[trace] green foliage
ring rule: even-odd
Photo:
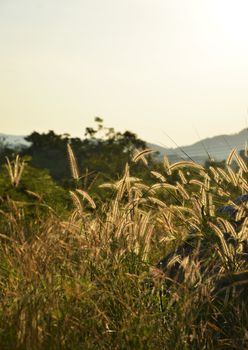
[[[38,209],[38,215],[47,212],[49,207],[53,208],[58,214],[63,215],[70,209],[70,199],[66,190],[56,184],[49,174],[47,170],[34,168],[26,163],[18,186],[14,186],[11,182],[10,175],[6,166],[2,165],[0,172],[0,208],[4,208],[8,207],[8,201],[10,200],[15,202],[27,212],[31,215]]]
[[[88,127],[85,132],[85,138],[82,140],[78,138],[71,138],[68,134],[58,135],[51,131],[46,134],[41,134],[34,132],[25,139],[32,144],[21,152],[21,156],[31,156],[30,164],[35,167],[43,169],[47,169],[53,178],[64,187],[74,187],[74,183],[71,179],[71,176],[66,147],[69,142],[77,159],[80,171],[81,183],[84,188],[93,187],[96,193],[98,185],[104,181],[114,180],[121,176],[122,170],[127,162],[130,162],[134,152],[137,149],[141,150],[146,148],[146,144],[131,132],[127,131],[123,133],[117,132],[112,128],[108,128],[104,127],[100,118],[96,118],[97,125],[96,129]],[[148,176],[149,172],[138,164],[134,166],[137,176],[142,175]]]

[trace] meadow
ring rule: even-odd
[[[64,214],[62,207],[52,207],[41,193],[25,188],[30,198],[26,200],[11,196],[11,191],[1,197],[0,226],[0,348],[21,350],[58,349],[124,349],[181,349],[248,349],[248,313],[247,308],[248,262],[245,247],[248,235],[247,207],[232,202],[236,197],[248,192],[247,162],[234,150],[230,153],[224,168],[212,165],[207,168],[189,161],[172,164],[165,157],[161,171],[149,170],[154,182],[148,183],[132,171],[132,164],[144,163],[145,168],[151,150],[143,150],[134,155],[132,161],[124,167],[122,177],[115,181],[99,184],[99,190],[106,194],[106,200],[99,201],[81,185],[77,162],[72,149],[68,144],[68,151],[75,188],[69,190],[72,206]],[[8,183],[8,188],[18,191],[25,176],[25,162],[18,157],[6,163],[4,184]],[[159,261],[186,241],[192,245],[192,253],[182,258],[174,254],[168,266],[163,269],[157,266]],[[229,203],[236,209],[235,218],[219,212],[218,208]],[[181,276],[171,276],[169,270],[176,260]],[[204,247],[204,254],[199,254],[199,244]],[[61,195],[58,189],[51,196]],[[227,240],[225,234],[232,239]]]

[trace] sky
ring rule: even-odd
[[[248,0],[21,0],[0,0],[0,133],[26,135],[33,131],[46,132],[51,129],[58,133],[66,133],[83,138],[85,127],[94,125],[94,117],[102,116],[105,125],[120,131],[131,130],[144,140],[166,146],[173,146],[167,135],[180,145],[186,145],[214,135],[236,133],[248,126]]]

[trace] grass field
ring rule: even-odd
[[[148,186],[130,172],[129,165],[124,170],[123,177],[118,182],[101,185],[113,194],[110,200],[96,206],[91,195],[79,187],[70,193],[75,207],[68,217],[62,217],[51,209],[49,216],[27,221],[25,217],[25,204],[5,198],[5,210],[1,210],[0,227],[0,349],[84,349],[179,349],[248,349],[247,277],[248,265],[245,249],[248,233],[246,208],[238,205],[235,219],[218,213],[218,208],[248,191],[247,166],[234,149],[227,160],[225,169],[211,167],[207,170],[201,166],[185,161],[171,165],[165,158],[163,174],[153,172],[154,184]],[[188,239],[192,244],[192,254],[183,258],[173,257],[180,267],[181,277],[171,278],[169,269],[159,269],[155,266],[163,257]],[[21,181],[22,163],[8,164],[11,183],[16,187]],[[74,179],[78,176],[73,153],[69,150]],[[147,153],[143,151],[134,157],[135,162],[143,161]],[[199,243],[205,248],[203,256],[199,254]],[[224,233],[228,234],[234,240],[226,241]],[[174,173],[178,179],[172,183],[170,179]]]

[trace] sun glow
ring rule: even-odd
[[[243,42],[248,42],[248,22],[247,18],[248,14],[248,0],[220,0],[215,2],[216,10],[214,14],[215,21],[218,28],[221,32],[221,34],[225,36],[236,45],[241,45],[245,43]]]

